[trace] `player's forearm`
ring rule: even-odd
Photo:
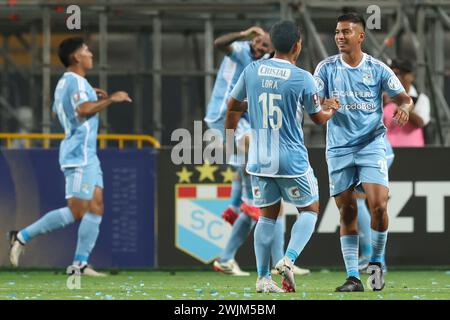
[[[232,32],[234,33],[229,33],[219,37],[214,41],[214,44],[216,48],[222,51],[229,52],[231,51],[230,45],[235,41],[244,39],[245,35],[241,32]]]
[[[227,112],[225,122],[225,129],[231,129],[235,130],[240,119],[242,115],[242,112],[233,111],[227,110]]]
[[[79,116],[84,117],[92,115],[99,112],[107,107],[113,103],[113,101],[109,98],[105,99],[103,99],[98,101],[92,102],[86,102],[82,104],[77,108],[77,112]]]
[[[322,125],[324,124],[334,115],[335,111],[336,110],[330,109],[326,110],[322,110],[319,112],[315,114],[310,115],[310,116],[314,123],[318,125]]]
[[[409,112],[410,114],[414,107],[414,104],[412,100],[408,95],[404,94],[400,94],[400,95],[393,97],[392,100],[397,104],[399,108],[403,108]]]

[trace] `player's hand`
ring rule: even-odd
[[[108,98],[110,98],[112,102],[132,102],[131,98],[127,95],[129,94],[123,91],[119,91],[114,93]]]
[[[259,27],[255,26],[253,26],[241,32],[242,37],[243,37],[246,39],[252,39],[256,37],[257,36],[263,36],[265,33],[263,29]]]
[[[108,98],[108,94],[107,92],[103,90],[98,88],[94,88],[94,89],[96,93],[98,98],[100,99],[104,99]]]
[[[399,124],[401,126],[405,125],[408,122],[409,118],[409,111],[407,107],[405,106],[400,106],[399,108],[398,106],[394,112],[393,120]]]
[[[331,97],[333,98],[327,99],[325,98],[322,104],[323,107],[324,105],[325,111],[331,110],[329,109],[336,111],[340,108],[340,104],[339,100],[335,97]]]

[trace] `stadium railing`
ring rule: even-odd
[[[0,133],[0,141],[4,140],[8,149],[18,147],[14,143],[14,141],[22,141],[20,148],[25,148],[27,149],[32,147],[32,141],[37,140],[42,142],[42,147],[46,149],[50,148],[50,140],[63,140],[66,134],[60,133]],[[149,143],[153,148],[160,149],[160,142],[154,137],[147,135],[121,134],[98,134],[97,138],[99,142],[99,148],[102,149],[107,147],[107,141],[117,141],[118,148],[122,150],[125,146],[125,142],[130,141],[136,142],[136,148],[141,149],[144,143]]]

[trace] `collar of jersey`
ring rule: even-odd
[[[354,69],[358,68],[365,62],[366,58],[366,53],[363,52],[363,57],[358,65],[354,67],[351,66],[344,61],[342,57],[342,54],[339,55],[340,60],[344,67],[352,69]]]
[[[269,59],[275,61],[279,62],[291,64],[289,61],[283,59],[275,58],[274,58]]]
[[[83,77],[76,73],[71,71],[67,71],[63,73],[65,74],[63,75],[68,74],[72,74],[76,76],[77,77],[83,78]]]

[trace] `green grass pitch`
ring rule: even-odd
[[[297,276],[297,293],[281,294],[256,294],[255,289],[256,273],[248,277],[232,277],[212,271],[137,271],[123,270],[114,275],[109,272],[107,277],[101,278],[81,277],[81,289],[69,290],[66,285],[67,277],[61,271],[25,270],[0,270],[0,300],[72,299],[81,300],[92,300],[96,299],[111,300],[131,299],[170,300],[182,299],[187,300],[270,300],[274,299],[285,300],[349,299],[368,300],[419,300],[450,299],[450,271],[445,268],[441,270],[423,271],[389,271],[386,275],[386,288],[380,292],[367,291],[362,293],[333,293],[335,287],[343,283],[345,276],[344,272],[321,270],[314,270],[309,276]],[[364,285],[367,277],[363,274],[362,278]],[[273,277],[275,281],[280,282],[280,277]]]

